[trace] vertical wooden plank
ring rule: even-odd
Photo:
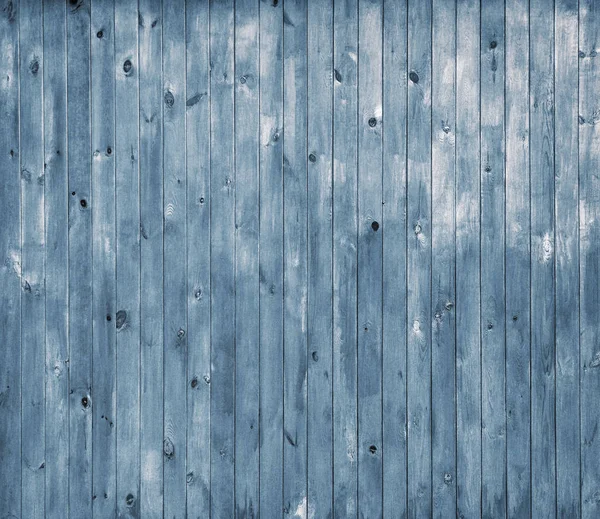
[[[554,517],[556,512],[555,417],[555,342],[554,199],[554,41],[553,37],[554,21],[554,10],[550,9],[547,1],[531,0],[530,7],[530,135],[531,199],[531,374],[531,460],[532,510],[541,517]]]
[[[138,92],[139,69],[138,50],[138,2],[115,2],[115,96],[116,118],[115,138],[116,160],[116,311],[113,322],[116,329],[117,363],[117,513],[118,517],[139,517],[140,453],[140,407],[139,403],[140,349],[140,236],[138,118],[139,103]]]
[[[16,454],[21,452],[21,325],[21,223],[19,113],[19,7],[12,2],[5,2],[0,17],[0,110],[4,127],[0,134],[0,153],[2,157],[2,188],[0,192],[0,210],[3,223],[0,227],[0,342],[0,395],[2,401],[2,418],[0,422],[0,457],[3,461],[0,485],[0,501],[4,507],[4,513],[9,516],[21,517],[21,458]]]
[[[600,5],[593,0],[580,0],[579,7],[579,155],[580,275],[580,384],[581,485],[580,495],[581,517],[585,519],[599,516],[600,503],[597,498],[600,481],[600,465],[597,454],[596,436],[600,421],[596,400],[600,390],[599,368],[600,364],[600,329],[598,325],[598,314],[600,310],[600,293],[598,289],[600,282],[600,179],[597,175],[600,164],[600,126],[598,122],[597,94],[600,87],[600,70],[597,64],[600,34]]]
[[[71,517],[92,517],[92,293],[92,239],[91,190],[91,169],[90,46],[91,31],[90,24],[90,3],[85,1],[77,4],[70,3],[67,7],[67,93],[69,202],[69,375],[70,395],[69,410],[70,432],[69,465],[69,509]]]
[[[358,199],[358,441],[358,512],[360,517],[382,517],[383,466],[382,432],[382,295],[383,288],[381,219],[382,215],[382,124],[383,118],[382,95],[382,3],[378,1],[373,2],[359,1],[358,26]]]
[[[333,204],[335,212],[333,223],[333,443],[333,478],[334,518],[357,517],[358,486],[357,389],[357,331],[358,327],[357,284],[358,194],[357,157],[358,131],[357,127],[358,95],[358,0],[334,3],[333,150]]]
[[[44,215],[44,166],[43,115],[43,31],[42,8],[39,2],[25,0],[20,4],[19,17],[19,108],[21,203],[21,286],[23,293],[21,301],[21,440],[21,456],[22,515],[32,518],[45,516],[45,442],[44,383],[45,361],[45,288],[44,253],[45,240]]]
[[[186,509],[186,462],[187,360],[188,341],[187,334],[186,210],[186,133],[185,120],[186,100],[185,77],[186,73],[185,54],[185,4],[183,0],[163,2],[163,99],[164,103],[163,136],[164,192],[163,207],[164,229],[164,271],[163,275],[164,293],[164,435],[163,445],[164,465],[164,517],[184,517]]]
[[[187,517],[204,517],[209,514],[210,504],[210,249],[210,118],[209,94],[210,90],[209,36],[209,2],[188,2],[186,6],[186,140],[187,202],[187,269],[188,281],[187,290],[188,334],[187,383]]]
[[[406,271],[407,267],[406,243],[407,237],[406,201],[407,119],[407,1],[385,0],[384,5],[383,50],[383,112],[386,116],[383,134],[383,237],[383,316],[382,329],[383,351],[383,485],[383,517],[406,517],[408,513],[407,506],[407,415],[406,409],[407,301]]]
[[[69,469],[69,438],[68,419],[69,415],[68,338],[68,185],[66,154],[67,149],[66,28],[66,3],[48,2],[43,4],[44,34],[44,94],[44,148],[46,166],[44,175],[45,197],[44,202],[45,210],[46,338],[46,430],[45,477],[46,518],[61,519],[68,515]]]
[[[328,1],[318,2],[308,2],[308,50],[307,141],[309,160],[307,188],[308,194],[308,306],[307,325],[309,358],[307,383],[308,391],[308,513],[320,517],[327,517],[332,515],[332,390],[331,378],[332,368],[332,145],[332,104],[333,62],[333,3]]]
[[[456,516],[456,487],[454,481],[456,474],[456,411],[454,403],[456,345],[455,340],[455,198],[455,127],[456,111],[455,88],[456,60],[456,7],[454,3],[441,0],[433,0],[432,33],[432,201],[432,310],[432,471],[433,515],[440,518]]]
[[[211,3],[210,59],[211,63],[211,164],[211,259],[211,431],[211,515],[216,518],[229,518],[235,515],[235,483],[234,479],[235,435],[234,409],[235,401],[235,301],[235,217],[236,183],[234,163],[234,33],[234,16],[233,1]]]
[[[407,182],[407,212],[408,216],[407,245],[407,307],[408,311],[407,374],[408,393],[407,398],[408,428],[408,517],[424,517],[432,515],[431,447],[431,224],[431,59],[432,1],[408,1],[408,110],[407,155],[408,159]]]
[[[91,0],[91,28],[92,34],[90,66],[91,88],[92,199],[91,204],[92,219],[93,297],[92,307],[93,367],[92,405],[93,497],[93,514],[97,517],[115,516],[116,510],[116,324],[119,319],[116,306],[115,160],[116,142],[115,138],[114,23],[114,2],[110,0]]]
[[[139,0],[138,14],[139,34],[139,126],[140,218],[141,249],[140,266],[141,297],[140,312],[141,348],[140,369],[140,464],[140,517],[159,518],[163,513],[163,404],[164,400],[163,341],[163,121],[164,95],[162,85],[162,21],[161,4],[159,0]]]
[[[307,313],[307,167],[308,163],[307,132],[307,0],[289,0],[284,3],[283,23],[284,83],[284,121],[285,133],[283,154],[284,182],[284,349],[284,419],[283,500],[284,512],[300,519],[307,519]]]
[[[480,2],[476,0],[459,0],[457,4],[456,69],[456,247],[456,359],[457,459],[456,476],[457,498],[457,517],[477,517],[481,515],[481,373],[480,302],[480,116]]]
[[[506,515],[506,456],[505,377],[505,272],[504,251],[505,241],[504,222],[505,218],[504,95],[504,0],[491,0],[482,4],[481,21],[481,307],[482,367],[482,516],[498,518]]]
[[[258,162],[259,158],[259,3],[253,0],[235,0],[235,131],[236,211],[236,358],[235,399],[236,403],[235,432],[235,474],[236,518],[253,518],[258,514],[259,496],[259,329],[259,192]]]
[[[529,2],[506,0],[506,68],[509,72],[506,77],[505,89],[506,97],[505,113],[506,121],[506,270],[506,402],[507,424],[506,442],[507,498],[507,514],[511,517],[530,517],[531,483],[530,444],[530,291],[526,289],[530,284],[530,192],[529,157]]]
[[[277,2],[261,2],[259,10],[260,26],[259,32],[260,80],[259,84],[260,114],[260,258],[260,416],[260,509],[266,515],[282,510],[283,487],[283,220],[283,113],[283,6]]]
[[[556,333],[556,453],[557,517],[581,517],[580,498],[580,453],[576,446],[580,445],[579,428],[574,425],[579,423],[579,306],[578,188],[578,109],[575,83],[578,76],[578,0],[555,0],[555,47],[554,56],[555,128],[554,150],[555,158],[555,217]]]

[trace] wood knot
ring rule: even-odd
[[[124,328],[127,318],[127,312],[124,310],[119,310],[116,315],[116,327],[118,331],[119,331]]]
[[[497,42],[494,40],[493,39],[490,43],[490,49],[495,49],[497,46]]]
[[[96,35],[98,39],[104,38],[103,37],[103,31],[101,30],[99,30]]]
[[[132,68],[132,62],[128,59],[124,62],[123,67],[123,71],[126,73],[124,74],[128,74],[131,72]]]
[[[134,505],[135,499],[134,497],[131,493],[127,495],[125,500],[128,507],[132,507]]]
[[[38,73],[39,69],[39,62],[37,58],[34,58],[30,63],[29,68],[32,74],[35,75]]]
[[[377,221],[373,221],[371,225],[372,230],[376,232],[379,230],[379,223]]]
[[[371,445],[369,448],[369,452],[374,455],[377,451],[377,447],[375,445]]]
[[[166,105],[170,108],[173,107],[175,99],[173,93],[169,90],[167,90],[164,95],[164,101]]]
[[[171,460],[174,456],[175,452],[174,445],[172,441],[169,437],[166,437],[163,441],[163,452],[166,458]]]
[[[368,121],[368,125],[372,128],[374,128],[377,124],[377,119],[375,117],[371,117]]]
[[[311,163],[315,163],[316,161],[316,157],[314,153],[310,153],[312,154],[309,154],[309,160]]]
[[[417,84],[419,81],[419,77],[417,73],[414,70],[409,73],[409,78],[413,83]]]
[[[342,77],[340,72],[336,69],[334,69],[334,74],[335,80],[339,83],[343,82],[342,81]]]

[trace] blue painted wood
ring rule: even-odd
[[[599,211],[597,109],[599,8],[595,0],[438,0],[398,2],[390,0],[215,0],[208,2],[145,0],[12,1],[0,5],[0,436],[0,517],[300,517],[597,517],[600,464],[597,454]]]
[[[67,10],[67,150],[69,205],[69,356],[68,360],[69,388],[69,514],[73,517],[92,517],[93,494],[92,487],[92,408],[93,404],[92,391],[92,247],[91,182],[91,99],[90,58],[91,36],[90,5],[88,1],[77,5],[69,4]]]
[[[432,516],[432,456],[431,433],[431,333],[432,329],[431,310],[431,211],[431,183],[432,179],[431,160],[431,97],[432,67],[431,60],[432,2],[408,0],[408,53],[407,170],[407,361],[408,485],[407,494],[408,518],[427,517]]]
[[[187,227],[187,332],[188,339],[187,374],[187,448],[186,457],[187,505],[186,512],[188,517],[202,517],[210,505],[210,456],[205,455],[210,444],[210,332],[210,246],[210,182],[210,71],[209,38],[196,36],[200,34],[209,35],[209,5],[205,2],[186,3],[186,117]]]
[[[259,7],[258,2],[238,0],[235,5],[235,160],[236,182],[236,266],[235,363],[236,367],[235,392],[236,405],[235,418],[235,473],[236,517],[247,519],[257,517],[259,502],[259,355],[259,219],[259,67],[259,25],[258,21]]]
[[[91,0],[91,31],[94,36],[91,41],[91,109],[92,195],[89,207],[92,217],[92,349],[92,486],[93,514],[97,517],[115,516],[116,512],[116,432],[117,428],[116,401],[116,330],[123,318],[116,306],[116,251],[115,156],[117,151],[115,137],[115,92],[114,51],[115,37],[114,2],[110,0]]]
[[[547,2],[531,0],[529,25],[530,35],[530,104],[529,115],[530,121],[531,257],[531,466],[532,510],[541,517],[554,517],[556,513],[556,483],[555,434],[556,428],[555,335],[556,331],[555,310],[555,269],[554,158],[554,87],[553,83],[554,67],[554,11],[548,8]]]
[[[157,0],[140,0],[138,16],[139,62],[139,77],[140,215],[140,290],[141,349],[140,362],[140,504],[140,517],[162,517],[164,500],[163,469],[164,465],[163,448],[164,387],[163,320],[164,315],[163,302],[163,268],[164,264],[163,249],[164,238],[163,225],[163,131],[162,38],[161,2]]]
[[[164,375],[163,457],[164,495],[163,514],[167,517],[184,517],[186,512],[187,473],[186,468],[187,424],[187,353],[188,349],[187,324],[187,310],[186,217],[187,213],[186,170],[186,129],[185,120],[186,106],[185,11],[185,2],[181,0],[162,3],[162,26],[163,166],[163,262],[163,325]]]
[[[594,315],[598,315],[600,307],[600,294],[597,288],[600,284],[600,183],[596,174],[599,164],[600,129],[596,123],[596,103],[600,74],[596,61],[600,23],[599,5],[589,0],[579,0],[579,72],[578,77],[579,169],[579,258],[580,344],[580,443],[581,451],[580,502],[582,519],[598,516],[600,504],[596,498],[597,489],[600,482],[600,464],[597,457],[597,443],[596,432],[600,423],[600,414],[593,402],[600,389],[598,370],[600,366],[600,329]]]
[[[21,517],[22,503],[21,468],[22,425],[21,420],[21,283],[22,272],[21,257],[21,204],[19,106],[19,14],[18,5],[12,4],[6,6],[0,17],[0,74],[6,81],[0,91],[0,111],[5,125],[0,132],[0,144],[2,154],[0,204],[3,223],[0,227],[0,387],[0,457],[3,461],[0,471],[0,504],[5,515]]]
[[[447,389],[455,386],[456,324],[454,307],[456,282],[455,237],[455,159],[456,97],[455,93],[456,55],[456,7],[452,3],[434,0],[432,15],[432,174],[432,301],[432,427],[432,474],[433,516],[440,518],[456,516],[456,487],[454,483],[456,472],[456,411],[453,394]]]
[[[576,426],[580,418],[579,341],[572,339],[580,334],[579,319],[580,305],[578,290],[573,289],[579,285],[579,214],[578,209],[579,179],[578,156],[579,147],[578,108],[578,97],[573,94],[574,78],[578,76],[579,63],[578,50],[578,2],[571,0],[557,0],[555,4],[554,27],[555,42],[554,79],[555,109],[554,117],[555,209],[556,338],[556,471],[557,517],[581,517],[580,489],[581,453],[572,447],[580,444],[580,429]]]
[[[478,517],[481,513],[481,477],[483,468],[481,462],[481,355],[480,312],[481,290],[480,267],[480,124],[480,3],[476,0],[457,1],[456,14],[456,168],[455,172],[456,220],[456,411],[457,458],[456,463],[457,517]]]
[[[382,302],[383,298],[382,243],[382,130],[384,121],[382,110],[382,38],[374,35],[382,35],[382,1],[359,2],[358,25],[358,163],[358,260],[357,268],[358,280],[358,353],[357,357],[358,371],[358,517],[383,517],[382,390]]]
[[[116,485],[117,517],[138,519],[140,511],[140,401],[139,397],[140,379],[140,299],[141,295],[140,270],[139,144],[138,140],[139,132],[139,86],[138,31],[137,6],[126,3],[115,3],[115,55],[114,59],[115,75],[115,110],[119,116],[115,121],[115,145],[116,263],[116,311],[115,320],[117,356],[116,361],[116,419],[117,463]]]
[[[383,6],[383,113],[385,117],[383,133],[383,210],[382,214],[383,266],[383,314],[382,318],[383,362],[382,381],[383,411],[383,517],[407,517],[407,409],[406,405],[407,315],[407,257],[405,253],[407,236],[406,200],[407,148],[406,132],[407,88],[407,3],[394,0],[385,0]]]
[[[507,423],[506,437],[507,449],[507,516],[529,516],[531,511],[530,404],[530,341],[531,325],[530,308],[531,302],[530,291],[523,288],[530,286],[530,192],[529,79],[529,11],[527,3],[510,1],[506,2],[506,66],[510,73],[507,77],[505,90],[506,94],[506,219],[505,223],[506,241],[506,271],[512,274],[506,277],[506,378],[512,382],[506,384],[506,401]]]
[[[482,4],[481,11],[480,69],[481,83],[481,163],[480,168],[481,182],[480,213],[481,289],[480,314],[482,374],[481,390],[482,466],[481,514],[485,518],[506,516],[506,465],[505,362],[505,155],[505,95],[505,43],[504,38],[505,0],[491,0]]]
[[[234,470],[235,450],[234,393],[235,369],[235,305],[232,297],[235,293],[235,217],[237,180],[235,176],[234,161],[234,22],[233,1],[210,3],[210,60],[211,64],[210,133],[210,209],[211,233],[210,237],[211,351],[210,363],[211,407],[211,441],[210,445],[211,475],[211,517],[224,519],[235,516],[235,491]]]
[[[307,144],[307,0],[286,1],[284,5],[283,47],[284,59],[283,110],[285,134],[283,146],[284,200],[284,242],[283,246],[284,260],[284,395],[283,510],[289,515],[305,519],[307,515],[307,368],[308,357],[307,328],[307,267],[308,261],[307,208],[307,166],[309,162]]]
[[[69,202],[67,160],[67,139],[66,40],[66,3],[48,2],[44,4],[43,18],[44,22],[44,89],[43,93],[44,109],[44,126],[45,170],[44,175],[45,243],[53,245],[45,247],[46,323],[46,380],[45,411],[46,415],[45,446],[45,474],[46,518],[63,519],[69,505],[69,399],[68,301],[69,293],[68,249],[68,206]]]
[[[356,348],[358,328],[357,285],[358,263],[357,247],[358,235],[358,171],[358,122],[357,118],[358,100],[358,1],[334,2],[334,27],[333,170],[333,205],[335,212],[333,220],[333,497],[334,503],[333,516],[337,518],[357,517],[358,479],[357,352]]]
[[[284,441],[283,424],[284,394],[283,375],[284,371],[283,274],[284,181],[283,162],[283,144],[285,137],[283,126],[283,5],[276,2],[261,2],[259,6],[259,77],[258,81],[259,97],[259,224],[260,232],[259,255],[259,350],[260,399],[259,404],[259,480],[260,500],[258,514],[264,516],[274,513],[278,516],[283,508],[283,457]]]
[[[308,250],[307,330],[309,355],[307,380],[308,394],[307,424],[308,474],[307,518],[313,515],[331,517],[333,510],[333,490],[332,473],[333,467],[332,444],[333,425],[332,392],[332,346],[333,338],[332,319],[333,285],[332,281],[333,237],[332,217],[333,207],[333,167],[332,110],[334,73],[333,68],[333,2],[325,0],[321,2],[308,2],[307,76],[308,80],[307,115],[307,142],[309,157],[307,186]]]
[[[19,19],[19,101],[21,208],[21,361],[21,457],[22,513],[24,517],[40,518],[45,516],[45,461],[45,415],[44,411],[45,389],[44,379],[45,365],[45,288],[44,249],[45,228],[44,207],[44,180],[43,101],[43,57],[42,8],[39,2],[25,1],[20,4]]]
[[[480,3],[475,0],[457,2],[456,9],[456,183],[456,408],[456,511],[458,517],[478,517],[481,513],[481,476],[483,468],[481,464],[481,346],[480,323],[481,280],[479,273],[481,262],[480,249],[481,207],[479,202],[480,192],[480,135],[479,131],[480,115],[480,88],[479,84],[480,66],[479,46],[480,20]]]

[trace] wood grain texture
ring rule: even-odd
[[[529,516],[531,511],[530,404],[530,369],[531,295],[529,289],[531,276],[530,257],[530,170],[530,126],[528,106],[529,78],[529,13],[526,3],[506,1],[506,65],[507,69],[505,114],[506,120],[506,218],[505,222],[506,242],[506,271],[512,274],[506,277],[506,378],[512,382],[506,384],[507,441],[507,515],[512,516]]]
[[[600,284],[600,209],[598,112],[600,4],[595,0],[51,0],[1,0],[0,13],[0,518],[245,518],[598,517],[600,460],[597,454]]]
[[[286,1],[284,5],[283,46],[284,67],[283,100],[283,112],[285,133],[283,147],[284,201],[283,272],[284,288],[284,374],[283,510],[286,514],[303,519],[307,519],[307,377],[308,349],[307,321],[308,273],[307,166],[309,161],[307,147],[307,0]]]
[[[476,517],[481,515],[482,445],[481,410],[481,379],[482,375],[480,322],[481,286],[480,270],[481,264],[480,241],[481,217],[480,192],[480,119],[481,115],[480,92],[480,3],[475,0],[457,2],[456,79],[456,230],[456,409],[457,460],[456,464],[457,516]]]

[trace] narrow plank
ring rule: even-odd
[[[236,0],[235,9],[235,158],[236,184],[236,306],[235,326],[236,358],[235,399],[236,405],[235,428],[235,474],[236,518],[254,518],[258,514],[259,496],[259,347],[259,218],[259,178],[258,171],[259,149],[259,5],[256,1]]]
[[[140,513],[139,489],[140,483],[140,346],[140,219],[139,192],[139,117],[139,106],[138,11],[137,2],[115,2],[115,92],[116,126],[115,131],[116,167],[116,311],[114,325],[116,329],[117,365],[116,397],[117,451],[116,455],[117,471],[117,517],[138,518]]]
[[[260,3],[259,49],[260,149],[259,155],[260,179],[260,256],[259,261],[260,283],[260,353],[259,357],[260,373],[260,512],[266,515],[279,513],[282,508],[283,490],[283,281],[283,164],[283,5],[277,2]]]
[[[210,507],[210,302],[210,182],[210,111],[209,96],[210,88],[209,37],[209,2],[189,2],[186,6],[186,142],[187,199],[187,267],[188,283],[187,287],[188,337],[187,379],[188,383],[187,406],[187,517],[207,517]]]
[[[66,157],[67,142],[66,33],[66,3],[48,2],[43,4],[44,36],[44,62],[43,73],[45,172],[44,180],[45,192],[45,213],[46,337],[46,390],[45,407],[46,419],[45,480],[46,517],[50,519],[61,519],[68,515],[69,483],[69,434],[68,319],[68,238],[68,177]]]
[[[406,253],[407,235],[406,220],[407,152],[406,140],[407,124],[407,1],[384,0],[383,53],[383,112],[385,116],[385,125],[383,135],[383,278],[384,285],[382,309],[383,375],[383,506],[383,517],[407,517],[407,410],[406,405],[407,389],[406,385],[407,367],[407,257]]]
[[[456,469],[457,517],[477,517],[481,515],[481,390],[480,291],[480,86],[480,2],[476,0],[462,0],[457,2],[456,75],[456,98],[457,102],[456,123],[456,336],[456,354],[457,464]]]
[[[90,70],[91,29],[90,24],[90,2],[85,2],[67,5],[67,122],[69,197],[69,392],[69,435],[70,439],[69,456],[69,510],[71,517],[92,517],[92,325],[92,235],[91,190],[91,145],[90,74],[81,72]]]
[[[0,398],[2,402],[2,418],[0,422],[0,456],[2,460],[2,473],[0,477],[0,501],[7,516],[21,517],[22,508],[21,477],[21,459],[16,453],[21,453],[21,325],[21,207],[19,165],[20,161],[19,108],[19,20],[18,5],[11,3],[5,5],[0,15],[0,74],[3,79],[0,91],[0,109],[5,127],[0,133],[0,152],[3,158],[3,178],[0,193],[0,212],[3,223],[0,227],[0,303],[0,387]]]
[[[332,459],[333,455],[332,430],[332,325],[332,184],[333,176],[332,151],[333,41],[333,3],[329,1],[317,2],[308,2],[307,73],[308,86],[307,101],[307,145],[309,157],[307,189],[308,193],[308,230],[307,327],[309,356],[307,381],[308,407],[307,445],[308,485],[307,511],[317,517],[328,517],[332,515]]]
[[[530,140],[531,206],[531,424],[531,476],[532,498],[531,507],[539,517],[554,517],[556,513],[555,416],[555,307],[554,235],[554,95],[553,91],[554,57],[554,12],[542,0],[530,0]]]
[[[530,291],[526,289],[530,284],[530,192],[529,157],[529,2],[506,0],[506,65],[508,72],[505,85],[506,99],[506,225],[506,369],[507,457],[506,461],[507,479],[507,514],[511,517],[530,517],[531,485],[530,470]]]
[[[600,509],[597,493],[600,482],[600,465],[597,454],[597,431],[600,424],[600,413],[595,402],[600,390],[600,379],[598,375],[599,361],[600,330],[597,317],[600,310],[600,293],[597,288],[600,284],[600,180],[596,174],[600,165],[600,127],[597,123],[598,114],[597,93],[600,86],[600,71],[597,65],[598,42],[600,35],[600,13],[598,3],[592,0],[579,0],[579,112],[579,206],[580,224],[579,239],[580,273],[579,293],[580,301],[580,414],[581,480],[580,495],[581,517],[585,519],[597,517]]]
[[[187,353],[188,349],[187,326],[186,219],[186,137],[185,114],[186,107],[185,18],[185,0],[163,2],[162,9],[163,24],[162,57],[163,83],[163,176],[164,188],[163,209],[164,247],[163,292],[164,390],[164,438],[163,442],[164,502],[163,515],[167,517],[184,517],[186,512],[187,387]]]
[[[45,254],[44,183],[43,98],[43,30],[42,7],[39,2],[25,0],[19,4],[19,96],[20,100],[19,115],[20,148],[21,210],[21,285],[22,289],[21,310],[21,454],[22,515],[26,517],[36,518],[45,516],[45,405],[45,282],[44,259]]]
[[[333,203],[335,214],[333,221],[333,451],[333,478],[334,518],[357,517],[358,486],[357,389],[357,331],[358,321],[357,292],[358,190],[357,153],[358,131],[358,0],[334,3],[333,152]]]
[[[481,216],[481,333],[482,383],[481,387],[482,433],[482,517],[503,517],[506,513],[506,433],[505,398],[505,268],[504,253],[505,241],[504,222],[505,218],[504,95],[504,0],[491,0],[482,4],[481,12]]]
[[[91,203],[92,222],[93,294],[92,306],[93,380],[92,392],[93,512],[96,517],[107,517],[116,515],[116,329],[121,314],[117,314],[116,301],[115,155],[116,148],[115,131],[114,31],[114,2],[110,0],[91,0],[91,30],[92,34],[90,63],[91,89],[92,198]]]
[[[382,1],[359,2],[358,23],[358,196],[358,350],[357,355],[358,367],[358,512],[360,517],[383,517],[382,493],[383,489],[382,408],[382,317],[383,279],[382,218],[382,122],[384,117],[382,103],[382,38],[376,35],[382,35]]]
[[[578,191],[579,187],[578,170],[578,109],[575,83],[578,76],[578,2],[574,0],[555,0],[554,78],[555,106],[554,122],[555,126],[554,153],[555,159],[555,212],[556,338],[556,477],[557,507],[556,512],[558,517],[581,517],[580,498],[580,451],[574,447],[580,445],[580,430],[574,425],[579,423],[579,302]]]
[[[455,295],[455,152],[456,100],[455,96],[456,52],[456,7],[454,3],[441,0],[433,0],[432,31],[432,199],[432,310],[432,468],[433,516],[441,518],[456,516],[456,487],[454,483],[456,475],[456,411],[454,403],[456,341]]]
[[[235,220],[236,182],[234,166],[234,19],[233,0],[211,3],[210,17],[211,103],[210,113],[211,127],[210,143],[211,147],[210,179],[211,199],[211,245],[210,249],[211,287],[211,484],[211,517],[216,518],[235,517],[235,483],[234,478],[235,432],[234,410],[235,400],[235,301]]]
[[[159,518],[163,513],[163,413],[164,393],[163,340],[163,163],[163,127],[162,46],[162,17],[160,0],[139,0],[139,47],[139,141],[140,195],[140,266],[141,300],[140,309],[141,343],[140,370],[140,465],[140,517]]]
[[[284,407],[283,498],[284,512],[293,517],[304,519],[308,518],[307,501],[307,278],[307,169],[308,161],[307,132],[307,0],[287,0],[284,6],[283,52],[284,60],[284,119],[285,135],[283,147],[284,187],[284,264]]]
[[[407,182],[407,313],[408,338],[407,343],[407,381],[408,387],[407,404],[408,426],[408,517],[427,517],[432,515],[431,400],[431,260],[431,220],[432,204],[431,137],[431,110],[432,66],[431,57],[432,1],[423,2],[410,0],[408,4],[408,83]]]

